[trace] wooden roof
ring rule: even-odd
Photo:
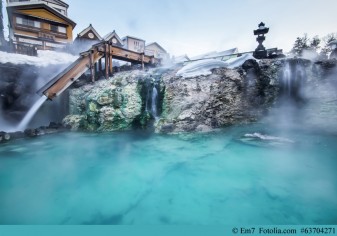
[[[11,6],[7,6],[7,10],[9,14],[12,14],[14,11],[19,10],[24,10],[28,9],[28,10],[32,9],[36,9],[40,8],[45,9],[53,14],[67,22],[75,29],[76,23],[66,16],[62,14],[56,10],[49,6],[45,4],[38,3],[36,4],[23,5]],[[35,17],[34,15],[30,15],[30,16]]]
[[[83,37],[85,35],[89,32],[92,31],[100,41],[101,40],[103,39],[94,28],[91,24],[77,35],[80,37]]]
[[[111,32],[105,36],[104,37],[103,39],[106,41],[110,41],[112,38],[116,38],[119,44],[122,45],[123,45],[123,41],[121,39],[115,31],[115,30]]]

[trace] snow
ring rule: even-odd
[[[214,59],[208,59],[191,62],[179,70],[176,74],[177,76],[181,76],[185,78],[189,77],[193,77],[203,75],[209,75],[213,72],[210,71],[215,68],[224,67],[232,69],[240,66],[247,60],[252,59],[257,60],[251,55],[253,54],[245,54],[239,57],[229,59],[225,61],[218,60]]]
[[[182,56],[178,56],[174,58],[174,63],[176,63],[177,64],[186,62],[190,60],[187,55],[180,55]]]
[[[190,59],[193,60],[208,59],[212,58],[213,59],[220,59],[224,57],[228,56],[232,54],[238,53],[238,49],[237,48],[234,48],[219,52],[215,51],[210,52],[200,55],[196,56]]]
[[[257,60],[251,55],[253,54],[248,53],[247,54],[243,54],[242,56],[234,58],[228,59],[225,63],[225,67],[232,69],[240,66],[247,60],[252,59]]]
[[[192,62],[188,64],[179,70],[176,74],[177,76],[181,76],[185,78],[189,77],[193,77],[201,75],[209,75],[213,72],[211,72],[212,69],[226,66],[226,63],[222,61],[213,59],[207,59],[203,60]]]
[[[0,63],[24,64],[34,65],[36,66],[45,67],[49,65],[66,64],[72,63],[73,62],[78,59],[78,56],[70,55],[72,54],[43,50],[45,51],[40,50],[37,57],[24,55],[20,54],[16,54],[3,52],[0,51]]]

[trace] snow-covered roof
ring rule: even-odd
[[[7,1],[7,6],[11,6],[24,5],[35,4],[37,2],[45,2],[46,4],[50,3],[54,4],[67,8],[69,8],[69,5],[63,1],[59,0],[30,0],[22,1],[18,0],[20,1]]]
[[[159,48],[166,53],[168,52],[156,42],[153,42],[146,45],[146,47],[148,47],[152,45],[155,45]]]
[[[99,40],[102,40],[102,38],[94,28],[91,24],[90,25],[78,34],[78,35],[82,37],[84,35],[90,31],[90,30],[96,35]]]

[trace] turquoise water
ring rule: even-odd
[[[258,125],[228,128],[212,134],[160,135],[132,132],[105,134],[64,133],[37,138],[15,141],[0,147],[0,224],[140,224],[144,225],[173,224],[177,225],[266,224],[337,224],[337,136],[298,132],[281,136],[293,142],[274,143],[268,139],[251,142],[240,138],[244,135],[262,131]],[[269,135],[280,135],[270,132]]]

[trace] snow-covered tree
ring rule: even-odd
[[[308,43],[309,41],[307,34],[303,34],[305,35],[302,37],[297,37],[297,39],[296,39],[292,49],[291,52],[293,54],[296,56],[302,56],[303,52],[303,50],[308,49],[309,47]]]
[[[316,52],[317,52],[320,47],[321,40],[318,36],[317,34],[315,37],[311,39],[309,48]]]
[[[337,33],[331,33],[322,38],[323,43],[324,41],[324,46],[322,47],[321,54],[328,56],[331,52],[332,51],[330,46],[328,46],[329,43],[337,39]]]

